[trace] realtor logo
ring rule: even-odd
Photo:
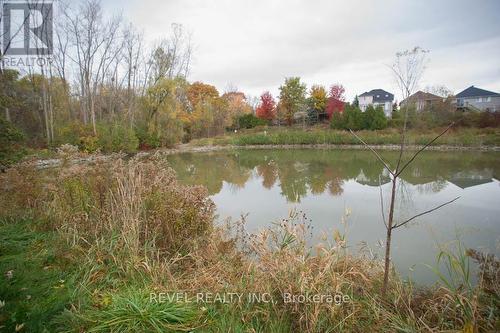
[[[40,0],[36,1],[2,1],[2,25],[3,29],[2,34],[2,54],[7,55],[52,55],[53,49],[53,5],[52,1],[47,1]]]

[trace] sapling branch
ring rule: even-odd
[[[392,171],[388,165],[378,153],[372,148],[361,138],[350,129],[349,128],[350,133],[354,135],[358,140],[372,152],[378,159],[389,172],[391,175],[395,176],[394,172]]]
[[[431,209],[418,214],[398,224],[396,224],[391,228],[394,229],[395,229],[405,225],[415,219],[426,214],[430,213],[447,205],[452,203],[460,198],[460,196],[442,204]]]
[[[454,122],[453,122],[443,131],[440,134],[430,141],[419,150],[405,163],[401,169],[397,171],[396,176],[396,177],[400,175],[405,169],[406,167],[410,165],[413,160],[423,151],[433,143],[447,132],[454,124]]]

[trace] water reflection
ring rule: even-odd
[[[310,219],[315,232],[313,241],[319,241],[322,233],[332,234],[334,230],[348,229],[347,237],[350,248],[356,251],[361,243],[371,248],[375,254],[383,255],[383,250],[378,245],[385,236],[380,209],[380,184],[385,198],[389,197],[391,185],[387,174],[370,152],[356,150],[346,151],[310,150],[243,150],[205,153],[170,155],[168,159],[182,181],[188,184],[201,184],[207,187],[216,205],[220,218],[232,217],[236,219],[243,214],[247,215],[247,230],[253,232],[285,217],[292,208],[302,210]],[[417,223],[399,230],[393,241],[393,262],[403,275],[410,276],[419,283],[433,283],[436,279],[434,273],[422,264],[433,264],[438,253],[437,244],[444,244],[461,238],[467,246],[489,252],[499,253],[500,219],[500,188],[498,180],[500,164],[500,153],[458,152],[431,152],[425,152],[404,172],[399,188],[395,219],[401,221],[418,213],[429,209],[458,196],[462,197],[449,206],[418,219]],[[398,153],[385,150],[382,154],[387,161],[395,161]],[[346,208],[350,208],[352,212],[347,224],[340,223]]]
[[[216,152],[204,154],[181,154],[170,156],[169,160],[176,171],[180,179],[189,184],[204,184],[211,195],[220,193],[224,182],[232,185],[234,191],[243,188],[253,175],[261,178],[263,188],[269,189],[278,184],[284,197],[290,202],[298,202],[309,193],[316,195],[326,193],[335,196],[343,194],[345,181],[353,180],[359,184],[375,187],[388,183],[390,179],[387,171],[367,152],[363,151],[282,150],[247,150],[232,152]],[[426,152],[408,168],[401,177],[404,182],[414,186],[421,193],[433,193],[441,191],[450,183],[463,189],[491,182],[499,174],[499,159],[497,153],[441,152]],[[384,157],[388,160],[396,160],[397,152],[383,152]]]

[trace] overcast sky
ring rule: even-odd
[[[356,0],[340,1],[289,1],[181,0],[102,0],[105,11],[123,12],[124,17],[143,31],[147,40],[153,41],[169,34],[171,23],[181,23],[192,33],[195,50],[190,81],[198,80],[215,85],[222,93],[229,82],[247,94],[258,95],[267,89],[277,96],[279,87],[285,77],[300,76],[309,87],[315,83],[327,86],[338,82],[345,86],[348,98],[375,88],[381,88],[399,95],[388,67],[397,51],[408,49],[418,45],[429,50],[429,62],[421,84],[422,88],[428,85],[444,85],[456,93],[471,85],[500,92],[500,0],[402,1],[391,0],[365,1]]]

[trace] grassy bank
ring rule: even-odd
[[[214,206],[203,187],[179,185],[172,170],[160,159],[97,161],[94,165],[76,165],[40,172],[21,165],[0,175],[0,236],[0,267],[3,276],[0,282],[0,328],[9,331],[48,332],[364,332],[478,331],[491,332],[499,329],[499,300],[498,261],[459,248],[457,252],[443,252],[442,258],[450,264],[453,279],[443,279],[443,285],[422,289],[402,281],[394,272],[388,299],[380,298],[382,271],[381,263],[366,256],[351,256],[347,250],[348,241],[339,230],[332,241],[310,248],[305,244],[310,231],[301,213],[292,212],[289,218],[253,236],[246,235],[240,222],[217,228],[214,224]],[[471,286],[468,262],[473,257],[482,263],[479,286]],[[300,295],[321,295],[334,297],[301,301]],[[228,298],[230,294],[243,294],[243,299]],[[297,295],[293,300],[284,295]],[[217,300],[216,295],[226,295]]]
[[[270,129],[266,129],[247,131],[219,137],[199,139],[191,141],[191,145],[199,146],[212,145],[235,145],[239,146],[252,145],[280,145],[301,144],[305,145],[316,144],[347,145],[357,145],[360,143],[353,135],[346,131],[318,128],[305,130],[298,128],[274,128]],[[436,144],[455,146],[477,147],[484,146],[500,146],[500,129],[474,129],[458,128],[451,131],[444,136],[440,138]],[[356,133],[365,140],[368,144],[377,145],[387,145],[398,144],[400,141],[400,133],[395,129],[386,129],[377,131],[360,131]],[[436,129],[432,130],[408,130],[407,143],[410,145],[421,145],[425,144],[431,140],[443,130],[441,129]]]

